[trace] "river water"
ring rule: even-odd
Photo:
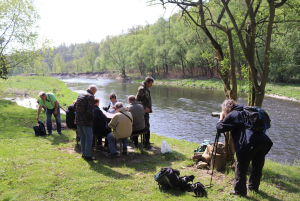
[[[220,90],[211,90],[198,88],[156,85],[155,84],[150,88],[153,105],[153,112],[150,116],[150,120],[151,132],[163,136],[179,139],[183,139],[190,142],[202,143],[204,139],[214,142],[216,134],[215,126],[219,118],[212,117],[212,112],[220,112],[222,103],[224,100],[224,93]],[[296,159],[300,158],[300,139],[298,138],[299,130],[299,125],[300,103],[268,97],[264,97],[263,108],[269,112],[271,120],[271,128],[267,130],[267,134],[272,140],[274,144],[267,157],[268,158],[278,162],[292,162]],[[85,90],[89,85],[93,84],[97,86],[98,90],[94,97],[100,98],[100,105],[108,105],[109,101],[109,94],[113,92],[117,95],[117,100],[124,103],[125,106],[128,105],[127,98],[130,95],[136,95],[140,83],[126,83],[118,80],[104,79],[68,78],[59,78],[64,81],[71,90],[79,93]],[[239,104],[246,104],[245,98],[247,94],[241,94],[238,100]],[[191,154],[196,147],[191,147]],[[224,142],[223,136],[220,141]],[[71,105],[73,100],[69,100]]]

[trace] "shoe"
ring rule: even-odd
[[[133,144],[132,149],[139,149],[139,146],[138,145],[134,145]]]
[[[62,132],[58,132],[58,134],[62,135]]]
[[[120,156],[119,155],[116,151],[116,153],[110,153],[109,152],[108,157],[112,158],[116,158]]]
[[[153,147],[149,144],[147,145],[145,145],[145,149],[149,150]]]
[[[246,196],[246,194],[242,194],[238,193],[233,189],[230,189],[230,195],[235,195]]]
[[[48,131],[48,135],[51,135],[52,133],[52,131]]]
[[[125,150],[124,148],[122,154],[125,155],[127,155],[127,147]]]
[[[82,158],[86,158],[85,157],[82,153]]]
[[[253,191],[257,193],[258,193],[258,190],[251,188],[250,189],[248,184],[247,186],[247,188],[249,191]]]
[[[96,158],[94,157],[84,157],[85,160],[90,161],[96,160]]]

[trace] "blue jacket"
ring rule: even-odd
[[[227,131],[231,131],[238,162],[242,161],[243,159],[249,152],[253,147],[253,143],[265,142],[268,147],[268,149],[267,153],[261,153],[263,154],[267,154],[271,148],[273,144],[273,143],[269,137],[262,132],[254,132],[250,129],[246,129],[244,122],[247,121],[246,117],[244,112],[242,112],[243,105],[234,105],[231,112],[221,121],[221,120],[217,123],[216,127],[219,133],[222,133]]]

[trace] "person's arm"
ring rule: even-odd
[[[117,125],[118,127],[118,122],[116,116],[114,116],[109,123],[108,126],[113,129],[116,129]]]
[[[39,120],[39,116],[42,109],[42,105],[39,105],[38,112],[36,119],[38,121]]]
[[[58,101],[57,100],[53,103],[55,103],[54,114],[57,114],[57,110],[59,109],[58,106]]]
[[[220,119],[217,124],[216,127],[219,133],[223,133],[224,132],[233,130],[239,126],[239,119],[240,117],[238,112],[228,114],[225,118],[224,116],[221,112],[220,117]]]
[[[94,118],[94,97],[92,96],[90,96],[87,101],[88,101],[87,104],[87,115],[90,121],[91,120]]]
[[[143,101],[142,101],[145,95],[145,92],[143,88],[139,88],[139,89],[136,96],[136,101],[138,102],[143,106],[145,113],[150,113],[150,109],[145,106]]]

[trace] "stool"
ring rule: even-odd
[[[131,135],[130,137],[131,137],[141,136],[141,151],[143,151],[143,144],[144,134],[147,134],[148,131],[144,131],[144,132]]]

